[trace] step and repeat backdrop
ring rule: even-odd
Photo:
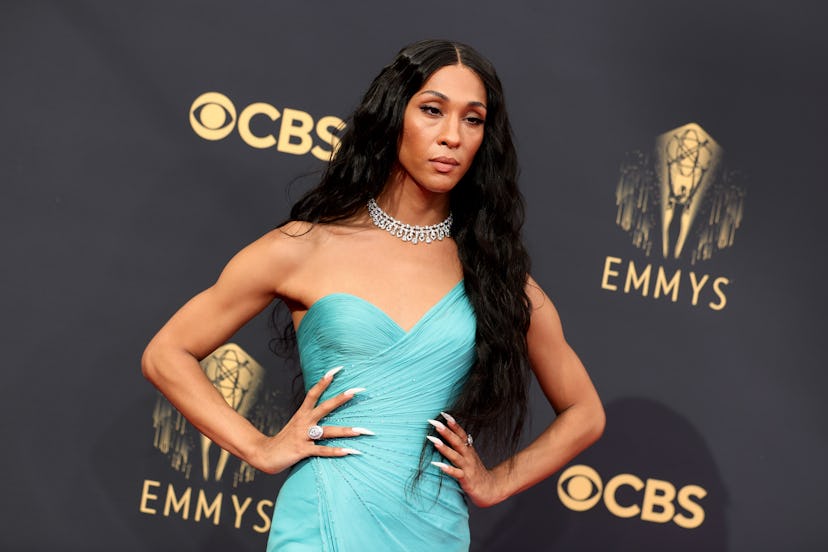
[[[568,339],[586,364],[605,402],[609,422],[603,439],[548,480],[496,507],[472,512],[473,551],[725,551],[824,550],[828,416],[825,361],[826,257],[828,44],[823,28],[828,9],[816,2],[610,1],[395,3],[371,2],[4,2],[0,8],[0,162],[3,352],[1,550],[158,551],[263,550],[276,495],[285,477],[260,474],[199,435],[140,375],[139,358],[148,339],[185,300],[211,284],[232,254],[284,220],[293,201],[316,182],[338,139],[338,131],[376,73],[408,42],[440,36],[472,44],[494,62],[503,80],[521,162],[521,186],[529,207],[525,236],[533,258],[533,274],[557,304]],[[269,313],[264,312],[202,363],[205,371],[230,404],[264,430],[275,432],[291,413],[294,368],[270,352]],[[533,388],[531,435],[536,435],[555,417],[542,395]]]

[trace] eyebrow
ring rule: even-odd
[[[431,90],[425,90],[417,95],[429,94],[433,95],[445,101],[449,101],[449,98],[444,94],[437,91]],[[481,102],[477,101],[471,101],[466,105],[480,107],[484,109],[487,109],[485,104]]]

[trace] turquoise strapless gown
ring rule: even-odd
[[[422,317],[408,333],[375,305],[351,294],[336,293],[322,297],[309,308],[296,333],[306,388],[321,378],[327,370],[343,364],[345,368],[337,374],[322,400],[356,386],[368,389],[323,419],[319,425],[358,426],[373,430],[377,435],[324,441],[320,444],[355,448],[364,454],[336,458],[309,457],[295,465],[280,491],[275,507],[267,552],[330,551],[364,552],[377,551],[467,551],[469,546],[468,510],[463,493],[458,483],[427,462],[443,459],[430,444],[426,448],[425,472],[414,482],[429,427],[427,422],[452,405],[475,360],[475,317],[461,281]]]

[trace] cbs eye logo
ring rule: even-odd
[[[597,505],[602,499],[606,507],[613,515],[623,518],[631,518],[638,517],[644,521],[659,523],[673,522],[682,528],[691,529],[700,526],[705,518],[705,511],[697,501],[703,499],[707,494],[706,490],[696,485],[687,485],[677,491],[674,485],[666,481],[650,478],[645,481],[632,474],[620,474],[613,477],[605,484],[597,471],[587,465],[574,465],[565,470],[558,479],[557,490],[559,498],[564,506],[574,511],[586,511]],[[619,489],[626,486],[641,494],[636,500],[625,504],[620,503],[616,495]],[[675,503],[683,510],[678,512]]]
[[[236,108],[228,98],[220,93],[208,92],[198,97],[191,106],[189,117],[192,128],[198,135],[207,140],[220,140],[226,137],[232,132],[236,119]]]
[[[248,105],[238,113],[234,104],[227,96],[217,92],[207,92],[194,99],[189,111],[189,121],[195,133],[205,140],[215,141],[225,139],[235,128],[244,142],[250,146],[259,149],[276,147],[277,151],[298,155],[310,154],[323,161],[329,161],[333,152],[338,148],[339,140],[335,133],[344,127],[344,122],[337,116],[323,116],[317,121],[307,112],[289,108],[278,109],[271,104],[259,102]],[[251,124],[254,119],[260,120],[257,128],[269,127],[270,132],[263,134],[254,134]]]

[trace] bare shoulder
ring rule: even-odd
[[[218,283],[238,283],[247,282],[261,288],[269,288],[278,294],[278,282],[289,277],[297,268],[313,247],[315,229],[304,223],[289,223],[265,234],[242,249],[230,260],[223,270]]]
[[[525,290],[531,306],[533,314],[537,311],[552,311],[557,317],[557,312],[554,305],[551,300],[542,288],[534,279],[531,275],[528,275],[526,283]]]
[[[330,271],[326,269],[334,262],[331,257],[336,254],[346,254],[350,241],[342,238],[354,232],[353,228],[346,224],[321,224],[302,221],[290,221],[282,226],[266,234],[251,246],[255,249],[260,260],[258,265],[273,283],[276,296],[294,306],[306,304],[314,299],[320,285]]]
[[[530,342],[544,342],[551,343],[563,340],[563,330],[557,309],[550,298],[532,277],[528,276],[525,288],[532,310],[529,330],[527,337]]]
[[[325,230],[318,225],[301,221],[290,221],[282,226],[268,232],[241,251],[237,257],[244,259],[248,269],[252,269],[265,275],[274,282],[284,281],[292,276],[312,255],[324,238]]]

